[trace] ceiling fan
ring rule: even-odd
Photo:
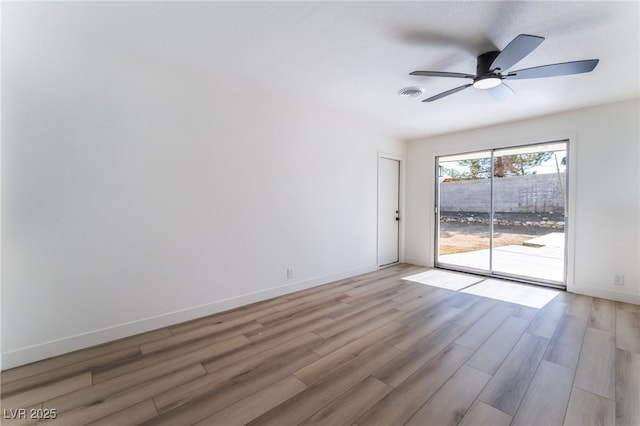
[[[551,77],[591,72],[598,65],[599,59],[594,59],[552,64],[523,69],[515,71],[506,71],[535,50],[545,39],[544,37],[521,34],[514,39],[501,51],[492,51],[484,53],[477,57],[476,75],[462,73],[431,71],[414,71],[409,75],[437,77],[463,78],[473,80],[473,82],[443,92],[426,99],[422,102],[431,102],[461,91],[471,86],[480,89],[488,89],[491,94],[498,99],[504,98],[505,92],[513,95],[513,91],[502,81],[510,80]]]

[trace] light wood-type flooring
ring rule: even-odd
[[[241,425],[290,425],[305,424],[346,425],[620,425],[640,426],[640,306],[563,293],[540,310],[401,280],[405,276],[427,270],[409,265],[399,265],[363,275],[5,371],[1,376],[3,424],[30,424],[30,414],[51,414],[54,409],[57,418],[40,421],[47,425]],[[26,409],[26,419],[10,419],[19,407]]]

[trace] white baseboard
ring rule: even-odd
[[[256,292],[245,294],[184,309],[134,321],[49,341],[3,353],[1,360],[0,368],[7,369],[30,363],[66,353],[153,330],[213,314],[282,295],[378,270],[377,265],[368,265],[333,274],[280,285]]]
[[[640,295],[615,290],[589,286],[580,286],[570,285],[567,289],[568,292],[611,300],[627,303],[637,304],[640,305]]]
[[[404,263],[406,263],[419,266],[429,267],[433,267],[433,264],[429,264],[429,262],[424,260],[424,259],[409,257],[405,257],[404,259]]]

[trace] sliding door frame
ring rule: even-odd
[[[571,169],[575,155],[575,138],[565,137],[561,138],[552,138],[544,142],[527,143],[444,154],[435,156],[434,221],[434,255],[433,264],[436,268],[469,273],[495,278],[503,278],[521,282],[569,290],[573,281],[573,265],[574,241],[572,230],[575,219],[573,213],[575,186],[575,181],[573,177],[576,173]],[[554,143],[566,143],[565,189],[564,228],[563,281],[559,282],[501,272],[493,271],[494,206],[494,152],[504,150],[540,146]],[[491,176],[490,185],[489,238],[489,270],[482,270],[439,262],[440,236],[440,159],[444,157],[469,154],[481,153],[490,152]]]

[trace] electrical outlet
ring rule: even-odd
[[[613,284],[619,286],[623,286],[624,284],[624,275],[622,274],[617,273],[615,274],[614,275],[614,280]]]
[[[287,279],[292,279],[294,276],[294,271],[292,267],[288,267],[286,271]]]

